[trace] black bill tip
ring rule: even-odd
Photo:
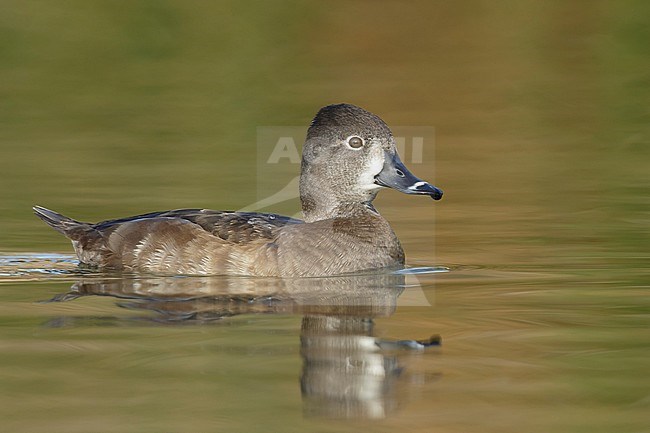
[[[417,181],[412,185],[408,187],[409,191],[414,194],[425,194],[430,196],[434,200],[440,200],[443,195],[443,191],[440,189],[424,181]]]

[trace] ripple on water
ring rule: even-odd
[[[50,278],[53,276],[64,276],[77,275],[81,272],[78,268],[78,261],[75,256],[62,254],[40,253],[21,253],[23,254],[0,255],[0,279],[8,280],[43,279]]]
[[[435,267],[408,267],[395,271],[395,274],[406,275],[417,275],[428,274],[445,273],[450,271],[450,269],[446,267],[442,266]]]
[[[79,263],[76,256],[64,254],[42,253],[22,253],[20,254],[8,254],[0,255],[0,279],[33,279],[48,278],[54,276],[67,276],[85,274],[86,272],[78,267]],[[420,266],[416,267],[409,267],[395,271],[395,274],[406,275],[421,275],[443,273],[449,272],[450,268],[442,266]]]

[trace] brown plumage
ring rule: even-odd
[[[352,105],[340,104],[323,108],[312,123],[304,148],[300,187],[305,221],[272,214],[188,209],[157,212],[92,224],[80,222],[39,206],[34,207],[35,214],[71,240],[80,261],[85,264],[102,268],[159,274],[272,276],[295,277],[333,275],[404,264],[404,255],[401,245],[388,223],[370,204],[381,187],[391,187],[410,194],[425,194],[439,200],[443,192],[410,174],[397,155],[394,140],[387,126],[376,116]]]

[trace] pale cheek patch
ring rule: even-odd
[[[359,177],[359,186],[365,190],[373,190],[382,188],[379,185],[375,184],[375,177],[382,171],[384,164],[384,152],[380,150],[372,153],[369,158],[364,170]]]

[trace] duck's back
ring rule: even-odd
[[[211,275],[295,276],[313,276],[332,275],[361,270],[402,264],[404,260],[403,251],[387,222],[377,214],[351,218],[340,218],[307,223],[292,218],[271,214],[217,211],[201,209],[187,209],[150,213],[127,218],[109,220],[94,224],[79,222],[44,208],[34,207],[36,214],[54,228],[69,237],[81,262],[95,267],[161,274]]]
[[[79,222],[47,209],[35,206],[35,214],[58,231],[70,238],[80,261],[84,264],[101,268],[167,274],[208,275],[272,275],[277,268],[277,262],[272,251],[267,255],[268,245],[277,235],[278,229],[286,225],[303,224],[300,220],[269,214],[217,211],[202,209],[184,209],[149,213],[126,218],[109,220],[94,224]]]

